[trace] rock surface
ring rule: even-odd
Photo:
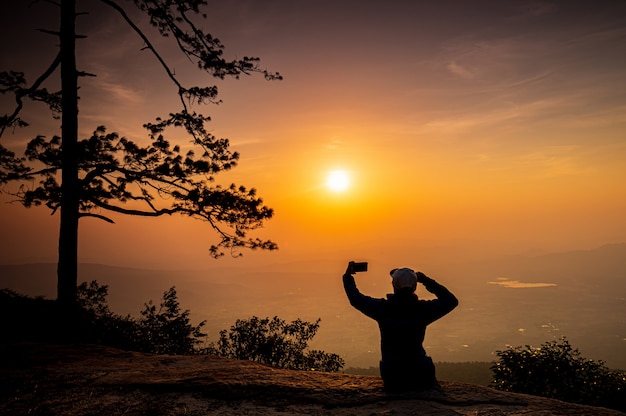
[[[442,389],[407,395],[386,395],[382,390],[382,383],[379,377],[283,370],[248,361],[239,361],[210,356],[174,356],[143,354],[90,345],[10,344],[0,346],[0,415],[284,415],[454,415],[475,416],[522,415],[526,416],[579,415],[617,416],[625,413],[606,409],[582,406],[544,398],[503,392],[475,385],[441,381]]]

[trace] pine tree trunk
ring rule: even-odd
[[[78,154],[77,150],[78,134],[78,105],[77,76],[75,49],[75,34],[76,0],[61,0],[61,9],[60,41],[61,61],[62,115],[62,173],[59,245],[58,250],[58,267],[57,298],[60,303],[67,305],[72,305],[76,302],[77,294],[78,229],[79,207],[78,182]]]

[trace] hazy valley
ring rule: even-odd
[[[435,361],[489,361],[495,359],[494,352],[509,345],[535,345],[564,336],[587,358],[603,359],[609,367],[626,369],[626,244],[604,246],[596,250],[571,252],[539,256],[500,258],[471,263],[441,264],[432,276],[446,285],[459,297],[461,304],[455,311],[429,327],[425,344]],[[118,314],[138,314],[148,300],[158,301],[165,290],[175,285],[182,307],[190,310],[193,322],[207,320],[205,330],[211,342],[217,339],[219,330],[227,328],[238,318],[277,316],[287,320],[298,318],[309,320],[321,319],[321,327],[311,347],[339,354],[346,359],[347,366],[362,367],[377,366],[379,337],[375,323],[351,308],[346,299],[341,284],[342,265],[312,261],[286,265],[276,264],[257,270],[245,267],[231,268],[217,267],[207,270],[151,270],[126,268],[95,264],[80,264],[80,281],[96,280],[109,286],[109,306]],[[0,265],[0,286],[25,294],[55,298],[56,264]],[[373,271],[356,276],[360,289],[371,296],[382,296],[391,289],[384,275]],[[423,290],[417,289],[420,296],[427,297]]]

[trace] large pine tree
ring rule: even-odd
[[[131,18],[126,8],[136,6],[162,36],[173,40],[183,54],[204,71],[216,78],[237,77],[243,74],[261,73],[268,80],[282,79],[280,75],[259,68],[259,58],[248,57],[227,61],[223,56],[224,47],[218,39],[205,32],[194,23],[196,19],[206,17],[201,10],[207,6],[206,0],[135,0],[123,3],[111,0],[87,0],[81,3],[82,8],[101,2],[120,17],[120,24],[139,36],[178,91],[180,110],[144,124],[151,142],[145,147],[115,133],[108,133],[104,126],[95,126],[91,137],[79,140],[78,88],[80,80],[92,75],[77,70],[76,40],[84,36],[76,33],[75,24],[78,17],[75,0],[61,0],[58,4],[60,11],[60,28],[58,32],[44,31],[59,38],[59,52],[48,69],[29,85],[23,72],[9,71],[0,73],[0,89],[3,94],[14,94],[16,106],[0,119],[0,138],[5,138],[13,128],[27,126],[28,122],[20,117],[25,100],[45,102],[54,113],[61,113],[61,137],[38,136],[27,144],[23,157],[0,144],[0,184],[3,192],[11,193],[26,207],[44,204],[54,212],[60,212],[58,264],[58,301],[68,305],[76,303],[79,218],[89,216],[113,222],[103,211],[142,216],[160,216],[178,213],[206,221],[219,237],[219,242],[209,249],[214,257],[222,256],[226,250],[241,248],[273,250],[277,247],[273,241],[249,237],[248,233],[273,216],[273,210],[265,206],[254,190],[241,186],[222,187],[213,183],[215,174],[236,166],[239,154],[229,150],[229,140],[215,137],[206,130],[205,125],[209,118],[193,110],[193,105],[217,101],[217,86],[185,86],[138,24]],[[165,136],[168,130],[182,127],[192,139],[196,149],[183,153],[179,145],[171,145]],[[45,83],[60,71],[61,91],[48,92]],[[23,184],[30,180],[36,186],[9,188],[11,183]]]

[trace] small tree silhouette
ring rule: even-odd
[[[129,350],[160,354],[175,354],[180,355],[193,354],[197,352],[196,347],[206,335],[200,331],[205,324],[205,320],[195,326],[190,323],[190,310],[181,311],[175,286],[164,292],[159,307],[151,300],[144,304],[144,309],[140,313],[141,317],[137,319],[129,315],[124,317],[115,314],[110,311],[107,304],[108,285],[99,285],[95,280],[90,283],[82,283],[78,288],[78,303],[82,312],[80,329],[82,340],[99,343]]]
[[[207,351],[210,353],[234,359],[255,361],[281,368],[299,370],[336,372],[343,368],[345,362],[339,355],[317,350],[305,351],[308,347],[308,343],[315,335],[319,327],[320,318],[314,323],[297,319],[289,323],[277,317],[261,319],[255,316],[247,320],[238,319],[229,331],[225,330],[220,331],[220,338],[216,344],[210,345]]]
[[[195,352],[195,346],[200,342],[198,338],[206,336],[200,330],[205,324],[205,320],[196,326],[191,325],[189,317],[190,310],[181,311],[177,297],[175,286],[164,292],[162,300],[158,308],[150,300],[145,306],[138,323],[141,335],[139,344],[142,345],[139,349],[159,354],[190,354]]]

